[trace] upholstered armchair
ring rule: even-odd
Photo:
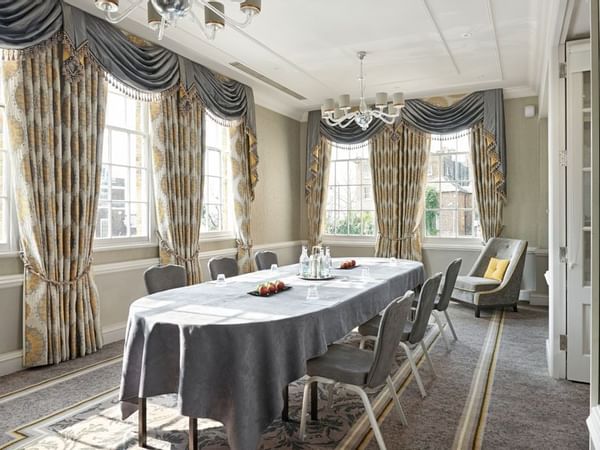
[[[467,276],[458,276],[452,295],[453,300],[466,303],[473,304],[475,308],[475,317],[480,317],[480,308],[511,306],[516,313],[525,260],[528,241],[502,238],[491,238],[487,243],[470,272]],[[501,281],[483,277],[492,257],[509,260],[508,266]]]

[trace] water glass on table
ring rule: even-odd
[[[363,281],[367,281],[369,278],[370,280],[370,271],[368,267],[363,267],[361,271],[361,280]]]
[[[226,283],[226,278],[225,274],[221,274],[223,273],[219,274],[218,275],[216,281],[217,286],[224,286]]]
[[[306,299],[309,300],[317,300],[319,299],[319,295],[317,286],[315,285],[310,285],[308,288]]]

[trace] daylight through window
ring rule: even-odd
[[[6,122],[4,92],[2,78],[0,76],[0,250],[8,250],[9,241],[10,219],[9,190],[10,185],[9,181],[10,171],[8,157],[8,139]],[[0,63],[0,74],[1,72],[1,61]]]

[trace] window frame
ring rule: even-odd
[[[425,205],[427,188],[430,183],[428,179],[425,182],[425,191],[423,194],[423,214],[421,220],[421,230],[423,247],[432,249],[437,248],[481,248],[483,240],[482,236],[461,236],[457,234],[456,236],[427,236],[427,229],[426,214],[428,210]],[[432,155],[449,155],[453,156],[462,155],[466,155],[469,166],[469,180],[473,187],[472,208],[437,208],[436,211],[448,210],[449,211],[471,210],[473,217],[478,211],[478,205],[474,187],[475,179],[471,154],[469,150],[444,153],[432,153],[430,148],[428,156],[427,167],[427,175],[431,174],[431,168],[430,164]],[[464,131],[456,133],[449,133],[437,136],[444,136],[455,135],[457,140],[461,138]],[[441,172],[444,168],[439,168],[440,174],[439,181],[433,183],[440,185],[443,184]],[[449,139],[441,139],[432,137],[431,141],[437,140],[441,141]],[[458,217],[455,213],[455,226],[458,222]]]
[[[330,160],[330,178],[331,176],[331,170],[335,162],[348,162],[357,161],[366,162],[369,171],[371,195],[373,199],[373,210],[362,209],[363,200],[361,195],[361,209],[358,210],[346,208],[346,213],[353,212],[373,212],[373,222],[374,232],[372,235],[360,234],[346,234],[328,233],[327,226],[323,234],[323,239],[324,243],[329,244],[361,246],[372,246],[376,241],[378,230],[377,223],[376,208],[374,202],[374,197],[372,179],[372,170],[370,164],[370,153],[371,149],[368,140],[361,144],[365,146],[366,158],[344,159],[333,159],[333,153],[337,144],[332,141],[331,146],[332,156]],[[347,183],[339,186],[354,187],[358,186],[363,187],[367,184],[362,183],[358,184]],[[326,218],[329,211],[326,203],[325,208]],[[329,189],[332,185],[328,184],[327,188],[329,196]],[[351,149],[347,150],[342,147],[342,150],[351,151],[357,151]],[[343,210],[334,209],[335,213]],[[361,222],[361,233],[363,231]],[[337,183],[332,186],[338,186]],[[361,180],[362,182],[362,172],[361,174]],[[327,198],[327,203],[330,201]],[[350,202],[349,195],[348,202]]]
[[[104,139],[110,139],[109,132],[113,130],[119,132],[126,133],[129,139],[132,135],[143,136],[145,139],[145,149],[144,149],[146,164],[143,168],[146,172],[147,192],[147,207],[146,209],[148,236],[135,236],[99,238],[94,234],[93,250],[101,252],[113,250],[150,247],[154,247],[159,244],[156,235],[156,227],[154,185],[151,155],[152,141],[152,134],[151,129],[149,103],[144,101],[138,100],[144,109],[143,116],[143,130],[139,131],[120,126],[105,124],[104,134]],[[115,164],[111,162],[106,163],[103,155],[101,164],[125,168],[128,170],[139,168],[136,166],[119,164]],[[109,87],[109,93],[116,94],[128,100],[133,100],[126,95]],[[145,203],[126,200],[125,204]],[[98,215],[101,201],[99,198],[96,214]],[[107,146],[110,144],[102,143]]]
[[[7,136],[8,136],[7,121],[5,116],[3,133],[1,134],[6,138],[6,143],[0,143],[0,152],[4,154],[4,171],[3,178],[6,184],[6,189],[5,194],[1,198],[5,199],[6,205],[6,216],[3,223],[0,226],[6,227],[5,232],[7,237],[6,242],[0,242],[0,255],[5,256],[17,254],[18,248],[18,224],[16,220],[16,205],[14,199],[14,186],[12,181],[11,158]],[[6,114],[6,99],[2,96],[4,100],[0,105],[3,114]],[[0,80],[0,89],[4,88],[2,80]],[[2,63],[0,60],[0,72]]]
[[[209,146],[206,141],[206,137],[209,133],[204,133],[204,141],[205,149],[202,178],[203,178],[203,189],[206,189],[209,178],[218,178],[221,182],[221,199],[222,197],[222,181],[226,178],[229,188],[227,195],[227,206],[229,218],[228,229],[224,229],[215,231],[201,231],[199,239],[203,242],[231,240],[235,239],[235,227],[236,227],[233,204],[233,181],[231,163],[231,148],[227,149],[223,149],[213,146]],[[218,152],[220,156],[221,172],[219,176],[207,174],[206,170],[208,165],[209,152]],[[209,123],[213,123],[219,126],[224,126],[220,124],[212,118],[211,114],[207,112],[205,118],[205,125],[207,128]],[[223,176],[223,161],[224,157],[223,153],[225,153],[227,159],[228,167],[227,173]],[[203,192],[202,210],[209,204],[204,191]],[[225,203],[221,202],[220,207],[222,208]],[[212,205],[215,203],[209,203]]]

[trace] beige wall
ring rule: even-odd
[[[283,265],[295,262],[300,250],[297,242],[302,237],[299,202],[301,198],[301,173],[298,166],[302,163],[300,148],[300,123],[294,120],[264,108],[258,106],[256,110],[259,163],[259,182],[257,186],[255,200],[252,207],[251,226],[254,244],[267,247],[271,244],[292,242],[275,248]],[[94,267],[98,268],[96,279],[100,296],[101,321],[104,328],[110,330],[119,329],[127,319],[127,313],[130,303],[145,293],[142,276],[146,263],[150,264],[158,255],[158,249],[155,245],[140,248],[96,251],[94,257]],[[0,256],[0,355],[21,349],[22,307],[21,288],[18,284],[18,275],[22,273],[22,265],[16,256]],[[201,260],[203,267],[216,250],[234,255],[235,241],[230,239],[203,243]]]

